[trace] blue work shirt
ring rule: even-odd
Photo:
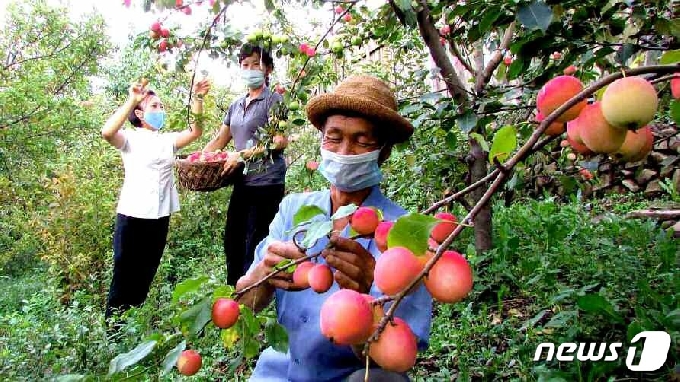
[[[240,151],[256,145],[258,141],[255,137],[257,130],[268,122],[272,107],[283,100],[282,96],[265,86],[262,92],[246,106],[246,99],[248,94],[243,95],[231,104],[223,120],[223,124],[228,125],[233,138],[236,150]],[[276,185],[285,183],[286,164],[281,150],[273,152],[271,160],[267,158],[258,160],[251,163],[244,178],[244,184],[251,186]]]
[[[269,346],[260,356],[250,381],[283,381],[304,382],[341,381],[353,372],[365,366],[365,361],[358,358],[349,346],[340,346],[332,344],[320,331],[320,309],[325,300],[340,288],[335,281],[330,290],[324,293],[318,293],[309,288],[302,291],[289,291],[275,289],[275,305],[279,324],[283,325],[287,331],[289,339],[287,353],[278,352]],[[316,205],[326,211],[325,220],[329,219],[331,207],[329,190],[309,193],[292,194],[285,197],[280,204],[279,210],[271,224],[268,236],[257,246],[254,260],[248,272],[252,271],[263,258],[270,243],[274,241],[285,241],[292,240],[292,233],[287,233],[293,226],[293,217],[300,207],[306,205]],[[428,347],[432,309],[432,297],[422,284],[409,295],[403,299],[395,314],[407,322],[417,337],[419,351]],[[393,221],[407,212],[383,195],[378,186],[374,186],[371,192],[362,205],[376,207],[382,210],[385,220]],[[356,240],[377,259],[381,254],[372,238]],[[323,238],[307,251],[308,254],[319,253],[328,243],[328,238]],[[369,293],[377,298],[383,295],[374,284]],[[343,231],[341,236],[348,237],[349,225]],[[325,264],[325,259],[319,255],[317,261]],[[386,312],[389,306],[389,302],[385,307]]]

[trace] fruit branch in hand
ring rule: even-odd
[[[247,292],[258,287],[271,278],[283,271],[287,270],[289,267],[296,266],[304,262],[319,257],[320,253],[309,255],[302,257],[275,269],[270,273],[265,276],[261,279],[254,283],[240,290],[234,292],[234,300],[237,301]]]

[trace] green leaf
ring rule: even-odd
[[[433,228],[438,224],[439,220],[429,215],[418,213],[411,213],[398,218],[390,230],[387,241],[389,248],[401,246],[410,249],[416,256],[424,255],[428,248],[428,239]]]
[[[213,300],[218,299],[216,298],[224,297],[228,298],[231,297],[234,291],[234,287],[229,285],[224,285],[217,288],[213,291],[212,296]]]
[[[260,343],[253,337],[244,337],[243,346],[243,352],[246,359],[250,359],[258,355],[260,351]]]
[[[193,336],[200,332],[207,323],[211,321],[212,304],[211,297],[206,297],[198,303],[182,313],[180,316],[181,323],[188,326],[189,331]]]
[[[421,102],[433,101],[437,101],[443,97],[441,92],[431,92],[423,95],[419,98]]]
[[[676,124],[680,124],[680,100],[675,99],[677,100],[673,100],[670,106],[670,113],[672,118]]]
[[[529,5],[521,7],[518,12],[517,15],[518,20],[527,28],[531,30],[536,29],[540,29],[545,32],[548,28],[552,21],[553,15],[551,8],[543,2],[537,1]]]
[[[305,125],[306,122],[305,119],[299,118],[297,118],[293,120],[292,119],[291,123],[297,126],[301,126]]]
[[[413,104],[409,104],[402,108],[400,111],[401,114],[406,116],[410,114],[420,110],[424,107],[422,103],[415,103]]]
[[[480,145],[485,152],[489,152],[491,150],[490,149],[486,140],[481,134],[477,133],[472,133],[471,132],[470,137],[476,140]]]
[[[672,50],[666,52],[661,56],[660,60],[660,64],[664,65],[678,63],[676,62],[680,62],[680,50]]]
[[[417,24],[417,20],[415,12],[413,8],[410,0],[395,0],[395,5],[401,10],[405,17],[406,24],[410,27],[415,27]]]
[[[551,320],[543,327],[548,328],[560,328],[567,327],[572,319],[576,318],[578,312],[574,311],[561,311],[554,316],[553,316]]]
[[[173,302],[178,302],[181,297],[187,293],[195,291],[203,284],[208,281],[208,276],[201,276],[195,278],[189,279],[178,284],[175,288],[173,292],[172,299]]]
[[[636,45],[629,43],[623,43],[617,50],[615,55],[616,59],[621,65],[625,65],[628,60],[632,55],[636,53],[637,50]]]
[[[359,207],[353,203],[351,203],[351,204],[339,207],[337,211],[331,216],[331,220],[335,220],[343,218],[352,215]]]
[[[494,137],[491,148],[489,152],[489,161],[494,164],[493,158],[495,157],[502,163],[507,159],[517,146],[516,130],[514,126],[510,125],[506,125],[497,131]]]
[[[236,342],[239,338],[239,330],[238,332],[239,325],[235,325],[229,328],[221,330],[220,337],[226,349],[231,349]]]
[[[311,223],[307,230],[304,238],[300,244],[305,248],[309,248],[313,246],[316,242],[318,240],[324,237],[330,233],[333,229],[333,225],[332,221],[325,221],[321,222],[315,222]]]
[[[301,207],[296,213],[293,218],[293,225],[296,226],[309,221],[313,218],[318,215],[325,215],[325,211],[319,207],[315,205],[306,205]]]
[[[615,310],[613,305],[606,299],[602,296],[597,294],[588,294],[581,296],[577,299],[577,306],[582,310],[589,313],[593,313],[602,314],[611,318],[618,322],[623,322],[623,320],[619,314]]]
[[[297,268],[297,264],[293,264],[295,260],[290,259],[286,259],[274,265],[273,269],[276,270],[282,269],[284,272],[291,273]]]
[[[447,147],[449,150],[454,151],[458,148],[458,138],[456,134],[452,131],[449,131],[446,136],[445,139]]]
[[[496,80],[500,81],[503,80],[506,75],[508,68],[504,63],[501,63],[498,67],[496,71],[496,75],[495,76]]]
[[[108,376],[109,376],[125,369],[130,366],[134,365],[143,359],[151,353],[157,344],[157,341],[153,340],[151,341],[147,341],[140,344],[129,352],[120,354],[110,361]]]
[[[507,71],[507,79],[509,80],[513,80],[515,79],[521,74],[525,64],[524,60],[520,57],[516,57],[518,58],[515,58],[510,66]]]
[[[633,337],[644,330],[644,329],[638,321],[633,321],[628,325],[627,330],[627,339],[628,341],[632,340]]]
[[[274,10],[275,8],[273,1],[274,0],[265,0],[265,8],[270,12]]]
[[[491,28],[494,22],[502,15],[503,11],[499,8],[491,8],[485,12],[483,17],[479,24],[479,29],[482,34],[486,34]]]
[[[175,365],[178,359],[181,354],[186,348],[186,341],[183,341],[174,348],[167,353],[163,361],[163,366],[162,370],[161,375],[162,376],[166,375]]]
[[[460,128],[463,132],[468,133],[476,126],[478,118],[474,112],[469,110],[457,118],[457,122]]]
[[[265,337],[267,342],[276,350],[285,354],[288,350],[288,337],[287,332],[284,327],[277,322],[276,319],[269,318],[265,327]]]

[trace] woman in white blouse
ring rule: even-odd
[[[176,151],[192,143],[202,135],[203,128],[200,123],[194,123],[184,131],[161,133],[166,116],[162,100],[152,91],[146,89],[146,81],[132,85],[129,90],[129,99],[107,121],[101,131],[102,137],[121,152],[125,175],[118,202],[113,244],[114,250],[114,268],[107,301],[105,315],[108,320],[116,311],[121,312],[132,306],[141,305],[145,300],[161,259],[166,244],[170,215],[180,209],[173,171],[174,160]],[[203,98],[210,88],[209,82],[204,80],[195,84],[192,112],[200,115],[203,111]],[[120,130],[126,119],[135,127],[131,130]]]

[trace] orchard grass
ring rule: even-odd
[[[624,202],[618,197],[589,203],[523,200],[509,207],[495,206],[494,225],[495,249],[483,256],[475,255],[470,229],[465,231],[454,248],[468,256],[475,271],[474,290],[468,298],[456,304],[436,304],[429,349],[419,355],[417,365],[410,375],[415,381],[467,380],[541,380],[545,378],[560,378],[567,381],[635,377],[625,368],[624,359],[610,363],[561,363],[532,360],[537,343],[544,342],[627,342],[637,330],[664,330],[670,332],[675,347],[679,336],[680,313],[678,309],[678,244],[653,221],[623,218],[625,212],[650,205],[640,198],[631,197]],[[85,380],[97,380],[108,372],[108,362],[118,354],[131,350],[153,331],[172,328],[170,302],[174,286],[187,278],[200,275],[225,278],[225,267],[220,245],[223,209],[200,226],[193,222],[199,212],[186,212],[187,225],[174,225],[166,252],[148,299],[143,307],[129,311],[122,319],[124,324],[118,335],[108,339],[103,321],[104,289],[97,295],[83,291],[74,292],[65,306],[60,301],[61,291],[41,268],[28,269],[22,274],[0,279],[3,290],[0,300],[0,376],[4,380],[46,379],[72,374],[89,376]],[[236,373],[238,380],[245,380],[252,371],[257,357],[241,362],[234,351],[225,349],[218,331],[210,325],[190,347],[201,351],[204,365],[196,376],[200,379],[217,379]],[[160,366],[151,362],[143,362],[114,379],[155,380]],[[678,361],[677,352],[671,349],[666,366],[648,377],[664,380]],[[202,195],[189,198],[188,205],[196,205],[217,196]],[[177,380],[180,376],[174,368],[163,380]],[[108,286],[108,273],[100,285]],[[584,300],[583,295],[601,296]]]

